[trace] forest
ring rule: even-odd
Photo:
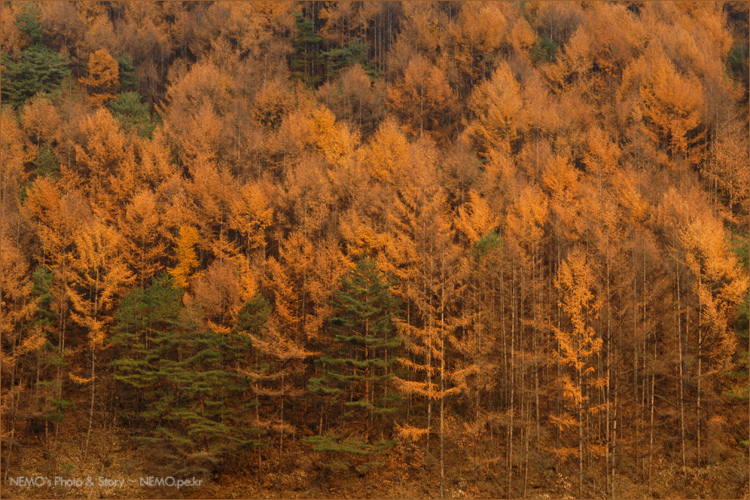
[[[457,2],[1,1],[0,146],[0,483],[10,498],[750,498],[748,340],[750,206],[748,2],[575,1]]]

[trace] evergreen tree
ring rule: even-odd
[[[119,72],[119,84],[118,92],[127,92],[136,91],[139,83],[139,79],[135,74],[136,69],[132,64],[132,57],[127,53],[115,58],[118,64]]]
[[[148,105],[141,102],[142,97],[138,92],[128,91],[119,95],[109,103],[109,107],[112,112],[113,116],[119,120],[124,130],[128,131],[133,130],[142,138],[150,138],[156,125],[153,120],[149,112]]]
[[[393,333],[392,317],[396,312],[398,304],[382,274],[371,260],[361,259],[357,263],[356,267],[341,279],[341,284],[330,304],[338,310],[338,315],[330,320],[330,326],[336,332],[335,341],[336,346],[316,361],[323,369],[323,375],[309,379],[308,390],[324,398],[326,402],[337,406],[345,419],[362,424],[361,437],[350,437],[342,441],[340,435],[330,433],[305,439],[308,443],[313,444],[315,451],[360,455],[364,456],[387,451],[395,442],[380,441],[376,443],[370,443],[373,432],[383,420],[378,417],[395,411],[394,402],[399,399],[399,393],[390,387],[388,382],[393,375],[391,367],[397,360],[394,351],[402,342]],[[335,461],[328,465],[341,465],[342,462]],[[359,471],[367,465],[359,464]]]
[[[180,302],[181,292],[166,275],[161,275],[145,290],[136,289],[122,301],[112,342],[122,346],[121,356],[114,362],[116,380],[124,384],[124,410],[132,404],[132,415],[146,430],[138,439],[160,458],[160,462],[170,469],[180,475],[205,474],[217,470],[225,454],[256,443],[250,410],[253,405],[241,396],[249,388],[247,378],[230,367],[249,345],[248,338],[235,333],[227,335],[203,327],[200,310],[183,308]]]
[[[29,35],[32,43],[29,47],[12,55],[1,53],[0,60],[3,67],[2,101],[11,103],[15,106],[19,106],[39,92],[49,93],[55,90],[65,78],[69,76],[68,60],[42,44],[42,31],[43,27],[38,20],[38,11],[32,6],[27,8],[17,16],[16,26]]]
[[[153,340],[157,335],[168,330],[177,324],[181,308],[180,300],[183,292],[179,289],[172,287],[172,280],[163,274],[155,278],[147,289],[136,288],[121,301],[117,312],[110,342],[122,348],[122,353],[112,364],[115,370],[114,379],[125,384],[119,395],[125,414],[132,419],[137,419],[144,406],[153,403],[155,396],[153,392],[156,388],[156,376],[152,364],[158,361],[158,352]]]
[[[296,31],[296,35],[293,44],[294,51],[291,65],[294,77],[309,86],[314,87],[322,82],[323,78],[322,72],[324,59],[321,51],[321,47],[323,43],[323,38],[315,32],[315,27],[313,21],[307,19],[300,13],[295,13],[296,21],[295,25]]]
[[[327,63],[327,73],[329,78],[334,78],[344,69],[352,66],[356,64],[361,64],[365,71],[372,81],[376,80],[380,73],[368,61],[368,55],[370,48],[369,44],[359,39],[354,40],[341,48],[337,48],[321,53]]]
[[[60,381],[55,379],[51,369],[68,364],[65,360],[63,352],[53,343],[55,336],[55,322],[58,316],[54,311],[54,305],[55,299],[52,293],[53,273],[45,267],[38,267],[32,275],[32,295],[37,299],[36,310],[30,325],[31,329],[39,331],[45,340],[41,348],[37,352],[37,379],[36,386],[40,392],[37,414],[47,422],[56,424],[66,419],[63,410],[71,408],[73,404],[70,400],[59,397]]]

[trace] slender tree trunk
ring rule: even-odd
[[[259,413],[260,402],[259,399],[259,383],[257,380],[255,384],[256,398],[256,403],[255,407],[256,417],[256,422],[260,422]],[[260,450],[260,446],[256,446],[257,455],[258,461],[258,473],[260,474],[262,470],[262,460]]]
[[[95,351],[92,345],[92,352],[91,389],[91,401],[89,415],[88,427],[83,456],[85,460],[87,455],[90,439],[93,422],[95,399]]]
[[[654,335],[654,345],[652,363],[651,390],[650,399],[650,441],[649,448],[648,471],[648,489],[647,493],[650,494],[651,490],[652,471],[653,459],[654,433],[655,385],[656,360],[657,356],[657,350],[656,339]]]
[[[0,321],[2,321],[3,315],[3,296],[4,268],[2,264],[3,248],[3,238],[5,221],[4,212],[5,188],[6,184],[4,178],[5,169],[3,167],[0,171]],[[4,359],[2,344],[2,334],[0,330],[0,392],[2,389],[3,358]],[[4,436],[4,422],[2,405],[0,403],[0,436]],[[0,165],[5,165],[4,148],[0,148]],[[2,446],[1,448],[2,439],[0,439],[0,460],[2,460]],[[8,464],[6,461],[6,472],[4,480],[7,485],[7,472]],[[0,4],[0,16],[3,8]],[[2,77],[0,73],[0,85],[2,82]]]
[[[614,408],[612,436],[612,452],[611,475],[611,497],[613,500],[616,498],[615,485],[616,462],[617,450],[617,439],[618,397],[617,399],[618,387],[617,382],[615,382],[613,404]]]
[[[583,452],[583,426],[582,403],[583,393],[581,369],[577,368],[577,383],[580,396],[577,405],[578,429],[579,466],[578,491],[579,498],[583,498],[583,459],[584,461]],[[579,344],[580,346],[580,339]]]
[[[58,352],[61,360],[63,360],[64,354],[66,318],[66,296],[64,291],[67,286],[67,257],[64,255],[62,262],[62,274],[63,278],[62,289],[63,291],[59,306],[59,324],[58,347]],[[62,400],[62,367],[63,363],[57,363],[56,383],[57,395],[58,400]],[[59,436],[59,421],[55,421],[55,449]]]
[[[615,360],[614,353],[615,346],[612,341],[613,336],[611,306],[611,269],[609,241],[609,232],[607,232],[606,281],[606,320],[607,342],[606,365],[606,410],[607,446],[605,447],[607,454],[607,463],[611,477],[609,484],[609,493],[614,496],[614,432],[609,431],[612,421],[611,409],[612,401],[612,361]]]
[[[539,318],[537,301],[540,299],[537,295],[538,285],[536,277],[541,275],[541,269],[539,269],[539,274],[534,273],[532,277],[534,312],[534,325],[532,329],[533,354],[534,358],[534,377],[535,393],[534,392],[535,401],[536,449],[537,454],[540,449],[540,409],[539,386],[539,362],[537,344],[537,323]],[[536,269],[537,255],[536,243],[534,243],[533,254],[533,269]]]
[[[559,338],[557,343],[557,349],[556,366],[557,370],[556,399],[557,418],[561,420],[563,411],[562,402],[562,366],[561,362],[562,356],[562,347]],[[558,299],[556,311],[557,313],[557,326],[558,332],[562,327],[562,306],[558,291]],[[555,272],[558,272],[561,266],[561,252],[559,239],[559,235],[555,234],[557,242],[556,246],[557,250],[556,255],[556,267]],[[560,426],[556,426],[556,447],[560,448],[561,432]],[[552,282],[554,273],[550,273],[550,279]],[[554,289],[554,285],[551,284],[551,289]]]
[[[516,271],[515,262],[513,264],[513,279],[511,285],[511,295],[512,303],[511,312],[512,316],[511,327],[510,369],[510,402],[508,410],[509,413],[507,437],[508,441],[507,446],[508,450],[507,455],[507,497],[511,499],[512,493],[512,471],[513,449],[513,432],[515,385],[515,337],[517,306],[515,292]]]
[[[431,373],[432,367],[432,338],[433,332],[432,303],[431,291],[427,292],[429,288],[425,287],[425,292],[430,294],[429,297],[429,316],[427,334],[425,338],[427,351],[426,354],[428,402],[427,413],[427,432],[426,453],[427,457],[429,455],[431,431],[432,409],[432,377]]]
[[[524,475],[523,498],[525,499],[527,496],[528,479],[529,467],[529,430],[530,426],[527,418],[527,425],[525,426],[524,449]],[[530,413],[531,399],[529,398],[527,405],[527,415],[531,414]]]
[[[609,268],[607,271],[607,327],[606,350],[606,376],[605,399],[605,421],[606,419],[605,432],[606,445],[605,448],[605,463],[606,489],[607,493],[612,493],[612,486],[609,481],[611,468],[610,459],[611,438],[610,433],[610,424],[611,420],[610,415],[611,391],[611,366],[612,348],[609,315]]]
[[[10,421],[10,442],[7,449],[7,454],[5,464],[5,474],[4,481],[7,485],[8,472],[10,468],[10,463],[13,445],[14,447],[17,410],[18,403],[17,401],[17,397],[14,392],[15,380],[17,363],[15,361],[17,339],[14,338],[11,351],[11,360],[12,364],[10,386],[8,392],[10,396],[10,412],[11,416]]]
[[[441,285],[441,357],[440,380],[440,465],[440,482],[441,498],[445,498],[444,456],[444,411],[445,371],[445,349],[444,345],[445,339],[445,299],[444,276]]]
[[[92,360],[91,371],[91,402],[90,407],[88,427],[83,456],[86,458],[89,446],[91,433],[93,422],[95,399],[95,394],[96,382],[95,377],[96,355],[96,343],[99,339],[93,338],[90,343],[91,347]],[[96,280],[95,284],[93,317],[94,323],[96,323],[98,312],[98,301],[99,297],[98,293],[98,289],[100,274],[100,268],[97,264],[96,273]]]
[[[285,433],[284,426],[284,379],[284,375],[282,372],[281,381],[281,397],[280,418],[281,426],[282,426],[280,434],[279,449],[278,469],[281,473],[282,465],[283,448],[284,434]]]
[[[645,407],[647,403],[647,381],[648,377],[647,370],[647,296],[647,286],[646,281],[647,277],[645,256],[646,257],[645,249],[642,254],[642,288],[641,292],[642,300],[642,328],[643,344],[642,355],[643,359],[642,394],[642,400],[643,402],[641,411],[642,421],[642,430],[645,429]],[[645,460],[642,460],[643,479],[645,482],[647,473]],[[645,442],[642,448],[645,449]],[[645,440],[646,437],[641,438]]]
[[[701,462],[701,423],[701,388],[702,362],[701,358],[702,350],[702,307],[701,294],[698,293],[699,304],[698,311],[698,322],[697,345],[697,406],[696,410],[697,426],[697,456],[696,465],[700,468]],[[698,290],[700,291],[702,283],[701,277],[699,273]]]
[[[680,436],[681,446],[682,468],[683,474],[687,475],[686,462],[685,437],[684,395],[684,380],[683,355],[681,309],[681,294],[679,272],[676,277],[677,289],[677,318],[678,326],[679,380],[680,414]]]

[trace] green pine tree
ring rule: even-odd
[[[300,12],[295,13],[296,21],[295,25],[296,33],[293,43],[293,52],[291,65],[294,77],[309,86],[314,87],[323,82],[323,73],[324,61],[321,49],[323,42],[323,38],[315,32],[315,27],[313,21],[305,18]]]
[[[120,80],[119,85],[118,92],[123,92],[136,91],[138,86],[139,80],[135,73],[136,69],[132,64],[132,57],[127,53],[115,58],[118,63],[119,69],[119,76]]]
[[[132,91],[128,91],[119,95],[108,104],[113,116],[119,120],[124,130],[128,131],[133,130],[142,138],[150,138],[156,125],[149,111],[148,106],[141,101],[142,97],[138,92]]]
[[[56,330],[55,326],[58,316],[54,309],[54,295],[52,294],[53,274],[49,269],[40,266],[32,273],[32,292],[37,301],[36,310],[29,325],[31,329],[40,331],[47,340],[37,354],[36,364],[39,375],[36,385],[40,395],[36,414],[47,422],[55,424],[65,420],[64,410],[72,408],[73,404],[70,400],[62,398],[60,393],[61,383],[59,379],[55,377],[56,369],[69,364],[65,359],[65,355],[56,344]]]
[[[54,51],[42,44],[42,31],[43,27],[38,20],[38,10],[30,3],[17,17],[16,26],[29,35],[32,43],[29,47],[12,55],[0,53],[0,62],[3,67],[2,102],[9,102],[15,106],[19,106],[39,92],[51,93],[58,88],[62,81],[70,75],[67,58],[60,55]]]
[[[144,290],[137,289],[121,301],[111,342],[120,347],[120,356],[114,362],[115,378],[121,385],[119,407],[141,431],[137,438],[171,472],[178,475],[208,474],[218,469],[224,456],[243,447],[257,444],[252,408],[255,403],[242,396],[248,391],[248,378],[235,369],[235,363],[249,347],[249,338],[234,333],[229,335],[214,332],[204,327],[200,310],[183,308],[181,302],[182,292],[174,287],[172,279],[164,274],[155,278],[150,286]]]
[[[362,259],[357,262],[356,268],[344,276],[331,304],[339,313],[330,320],[330,326],[335,332],[335,346],[316,361],[323,373],[309,380],[308,389],[322,398],[325,405],[336,407],[349,427],[350,436],[342,440],[340,434],[328,433],[304,439],[318,452],[332,453],[339,456],[326,464],[332,467],[343,467],[356,464],[360,473],[369,466],[360,460],[355,460],[354,456],[363,457],[387,451],[396,441],[372,441],[377,433],[379,437],[387,422],[384,416],[395,411],[400,395],[389,383],[393,373],[392,367],[397,360],[395,350],[402,342],[394,333],[392,318],[399,304],[390,291],[390,285],[371,260]]]
[[[375,81],[380,74],[368,60],[368,56],[370,45],[360,39],[356,39],[341,48],[334,48],[321,54],[327,64],[327,74],[329,78],[333,78],[341,72],[345,68],[357,64],[361,64],[364,70],[371,80]]]

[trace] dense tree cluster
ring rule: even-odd
[[[0,152],[0,331],[2,335],[2,477],[37,473],[69,474],[71,465],[111,470],[116,436],[139,459],[172,475],[203,475],[220,483],[233,475],[265,487],[302,488],[317,497],[357,483],[356,495],[400,496],[739,497],[748,493],[748,227],[750,220],[748,137],[748,6],[744,2],[2,2],[2,98]]]

